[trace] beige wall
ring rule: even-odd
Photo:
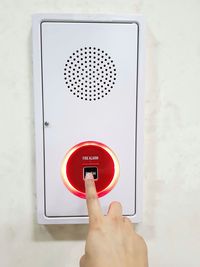
[[[200,36],[199,32],[200,18],[200,0],[194,0],[142,0],[133,1],[129,0],[75,0],[26,0],[0,0],[0,141],[0,267],[61,267],[65,266],[72,267],[78,266],[78,260],[84,249],[84,241],[87,231],[87,226],[37,226],[35,218],[34,159],[33,91],[32,83],[31,48],[31,14],[38,12],[104,13],[125,14],[138,12],[143,14],[147,22],[146,41],[146,83],[145,106],[145,152],[144,203],[144,220],[137,228],[147,241],[149,248],[149,259],[151,267],[200,267],[199,251],[200,247],[200,120]]]

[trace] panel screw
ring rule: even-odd
[[[44,125],[47,127],[49,126],[49,122],[45,121]]]

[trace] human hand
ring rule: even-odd
[[[89,232],[86,240],[85,253],[80,260],[80,267],[148,267],[147,248],[145,242],[134,230],[132,223],[128,218],[122,216],[122,208],[120,203],[116,202],[112,202],[106,216],[104,216],[97,196],[95,184],[92,174],[87,174],[85,179],[86,195],[87,204],[89,219]]]

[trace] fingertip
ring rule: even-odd
[[[95,186],[94,182],[94,178],[92,173],[86,173],[85,178],[84,176],[85,183],[85,187],[86,199],[88,195],[88,193],[90,188]],[[96,190],[96,187],[95,188]]]
[[[112,201],[109,206],[109,211],[111,207],[112,208],[114,206],[122,209],[122,206],[120,202],[116,201]]]
[[[87,172],[85,176],[85,181],[88,180],[94,180],[93,174],[89,172]]]
[[[110,206],[109,204],[108,215],[110,215],[112,217],[120,216],[118,217],[122,216],[122,207],[121,203],[117,201],[112,201],[114,202],[111,202]]]
[[[85,177],[84,181],[85,179],[85,188],[86,198],[87,198],[91,195],[91,191],[94,195],[94,190],[96,193],[96,186],[95,188],[94,178],[92,173],[86,173]]]

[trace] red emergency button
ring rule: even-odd
[[[111,149],[105,145],[101,143],[93,141],[86,141],[78,144],[70,149],[66,154],[62,163],[61,172],[62,178],[65,184],[69,191],[78,196],[85,199],[85,191],[84,178],[87,172],[92,172],[94,177],[98,197],[102,197],[112,190],[116,183],[119,177],[119,163],[117,157]]]

